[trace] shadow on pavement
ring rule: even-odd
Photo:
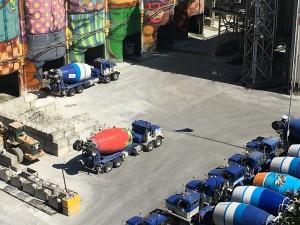
[[[83,168],[78,161],[81,157],[81,155],[79,155],[69,160],[68,162],[64,163],[57,164],[53,164],[52,167],[58,169],[64,169],[67,174],[70,175],[75,175],[79,173]]]

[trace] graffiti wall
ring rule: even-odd
[[[141,30],[141,17],[140,2],[136,0],[108,0],[109,31],[107,37],[107,53],[109,58],[115,61],[123,61],[123,41],[127,35],[128,36],[138,34],[140,34]]]
[[[200,14],[204,15],[203,14],[204,10],[204,0],[184,0],[182,1],[178,1],[178,3],[175,9],[175,20],[176,34],[177,38],[186,37],[187,37],[189,30],[190,21],[191,17],[195,16],[199,16],[196,20],[199,24],[195,25],[201,26],[202,25],[200,23],[204,23],[201,20]],[[194,29],[192,30],[196,30],[198,29]]]
[[[105,4],[104,0],[70,0],[69,4],[68,15],[68,22],[67,37],[71,44],[67,46],[68,52],[68,63],[79,62],[85,62],[85,53],[87,49],[99,46],[105,44]]]
[[[144,13],[142,31],[142,35],[143,51],[153,51],[157,50],[157,32],[159,27],[167,24],[173,22],[174,17],[174,13],[175,1],[173,0],[144,0],[143,5],[144,9]]]
[[[0,75],[7,75],[14,72],[21,70],[20,55],[20,44],[19,40],[20,32],[20,28],[19,23],[16,23],[16,21],[19,21],[19,10],[18,1],[16,0],[6,1],[8,0],[0,0]]]

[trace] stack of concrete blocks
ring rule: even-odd
[[[11,178],[14,174],[12,171],[13,170],[7,169],[9,168],[0,167],[0,179],[6,182],[9,182]]]
[[[28,183],[28,180],[27,179],[22,177],[18,175],[14,175],[10,177],[10,184],[15,187],[21,190],[22,190],[23,186],[27,181]]]
[[[14,121],[22,122],[25,126],[25,130],[28,135],[40,141],[41,145],[45,152],[53,155],[60,156],[65,154],[73,150],[73,144],[75,140],[88,138],[92,134],[98,132],[100,127],[99,121],[96,121],[91,118],[90,114],[86,113],[77,115],[70,118],[64,118],[59,115],[57,105],[53,102],[48,102],[44,105],[41,104],[36,95],[28,94],[21,97],[8,101],[7,101],[0,105],[4,110],[0,112],[0,120],[5,126]]]
[[[13,170],[16,172],[20,172],[21,168],[18,162],[17,156],[12,154],[11,153],[6,151],[7,152],[2,152],[3,149],[0,149],[0,164]]]

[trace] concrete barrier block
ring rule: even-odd
[[[22,171],[23,165],[19,164],[14,164],[10,166],[10,169],[18,173],[20,173]]]
[[[25,178],[27,178],[31,176],[33,176],[38,177],[38,173],[37,171],[32,169],[28,167],[24,169],[23,169],[20,175],[21,176]]]
[[[54,155],[56,155],[57,151],[58,150],[48,146],[44,146],[44,151],[49,154]]]
[[[53,142],[57,145],[58,150],[59,148],[63,148],[67,146],[68,146],[69,143],[67,138],[62,138]]]
[[[66,137],[65,135],[65,131],[63,130],[58,130],[51,132],[49,135],[49,139],[52,140],[52,141],[62,139],[60,138]]]
[[[65,128],[64,132],[64,136],[65,138],[72,137],[72,136],[75,132],[75,128],[73,127],[68,127],[70,128]]]
[[[4,153],[6,154],[0,154],[0,164],[4,165],[5,166],[12,166],[13,164],[17,164],[18,162],[17,156],[16,156],[9,152]]]
[[[59,185],[49,182],[43,182],[42,188],[43,187],[45,189],[46,189],[50,191],[51,195],[58,195],[60,193],[60,189]]]
[[[79,122],[75,123],[74,127],[75,125],[75,131],[76,133],[85,129],[85,123],[83,122]]]
[[[67,147],[61,148],[56,151],[55,155],[59,157],[64,155],[68,153],[70,149],[68,145]]]
[[[27,179],[33,183],[37,184],[38,186],[42,186],[43,182],[44,182],[43,179],[40,178],[34,175],[30,175],[32,176],[28,176]]]
[[[50,195],[51,197],[51,192],[48,190],[41,187],[37,187],[34,192],[34,197],[35,197],[44,201],[47,201],[48,199]]]
[[[69,137],[68,140],[68,146],[73,146],[73,144],[76,140],[80,139],[80,136],[76,133],[75,133]]]
[[[15,187],[19,189],[22,189],[23,184],[26,182],[26,179],[21,177],[17,175],[13,176],[12,176],[10,180],[10,184]]]
[[[0,169],[0,179],[6,182],[9,182],[11,177],[14,175],[13,172],[8,169]]]
[[[95,125],[95,121],[91,120],[89,120],[85,122],[85,128],[87,129]]]
[[[39,187],[41,187],[36,184],[29,181],[27,183],[26,181],[23,185],[22,190],[27,193],[33,196],[35,195],[35,190],[39,188]]]
[[[62,203],[61,199],[57,196],[55,195],[51,195],[53,196],[49,196],[48,199],[48,205],[52,207],[58,211],[58,212],[62,212]]]
[[[64,208],[63,206],[63,214],[67,216],[70,216],[80,211],[80,203],[79,203],[75,205],[74,206],[69,208]]]

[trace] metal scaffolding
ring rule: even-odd
[[[244,58],[243,67],[244,77],[241,79],[250,86],[254,87],[265,81],[270,81],[272,77],[272,72],[273,54],[277,23],[278,4],[278,0],[246,0],[246,22],[245,26],[244,47]]]
[[[218,34],[218,46],[217,53],[221,54],[222,45],[225,42],[232,42],[236,41],[243,44],[244,35],[245,21],[245,5],[243,0],[216,0],[213,4],[214,6],[211,11],[215,12],[218,17],[219,21]],[[238,49],[242,51],[242,48]]]

